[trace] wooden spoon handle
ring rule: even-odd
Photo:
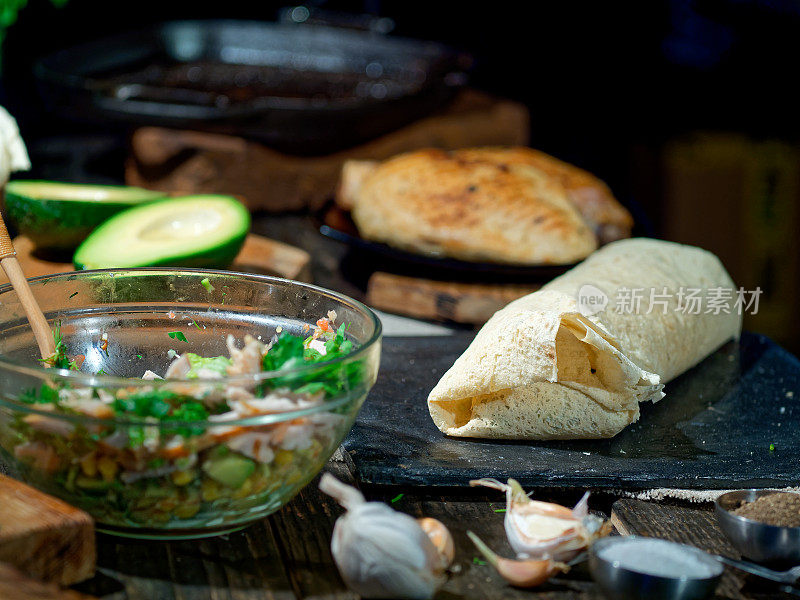
[[[2,214],[0,214],[0,260],[10,257],[16,257],[16,252],[11,241],[11,239],[3,219]]]
[[[5,224],[0,214],[0,263],[8,278],[17,294],[24,309],[43,358],[47,358],[55,353],[55,345],[51,329],[33,294],[16,257],[16,253]]]

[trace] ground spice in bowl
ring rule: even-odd
[[[800,494],[790,493],[775,493],[759,497],[751,502],[744,502],[737,508],[731,511],[733,514],[774,526],[787,527],[800,527]]]

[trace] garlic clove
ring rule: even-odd
[[[575,519],[582,519],[588,515],[588,500],[591,493],[587,491],[580,500],[571,511]]]
[[[473,532],[468,531],[467,535],[479,551],[507,582],[516,587],[525,588],[536,587],[544,583],[557,573],[570,571],[568,565],[548,559],[540,560],[527,559],[523,560],[514,560],[501,557],[494,552]]]
[[[532,500],[524,491],[518,482],[514,479],[510,479],[507,485],[493,479],[470,480],[470,486],[482,486],[489,487],[506,492],[508,508],[512,505],[519,511],[524,514],[535,514],[552,517],[571,520],[575,518],[573,511],[566,507],[557,504]]]
[[[598,517],[588,514],[588,491],[572,509],[556,504],[531,500],[516,480],[511,479],[505,484],[493,479],[471,480],[471,486],[481,485],[506,492],[507,507],[504,522],[507,537],[518,558],[569,560],[598,538],[608,534],[611,525]]]
[[[366,502],[362,493],[356,488],[343,483],[328,473],[324,473],[321,478],[318,486],[321,491],[337,500],[339,504],[348,510]]]
[[[442,548],[447,549],[446,528],[439,523],[440,528],[431,523],[425,524],[435,535],[431,538],[416,519],[379,502],[367,502],[359,491],[337,480],[328,474],[324,474],[320,482],[320,489],[334,498],[348,510],[338,518],[334,526],[331,549],[334,560],[347,586],[363,598],[430,599],[446,579],[444,558],[432,539],[442,542]]]
[[[441,566],[442,570],[447,569],[453,562],[455,555],[455,549],[453,537],[450,532],[444,524],[437,520],[429,517],[417,519],[418,523],[429,538],[438,552],[441,558]]]

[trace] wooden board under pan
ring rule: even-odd
[[[239,254],[231,266],[229,270],[274,275],[289,279],[310,282],[310,269],[311,257],[307,252],[293,246],[254,234],[249,234]],[[26,236],[18,236],[13,241],[21,267],[28,278],[73,271],[74,267],[70,262],[58,262],[37,256],[32,242]],[[5,273],[0,270],[0,285],[8,283]]]

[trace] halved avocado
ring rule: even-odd
[[[130,209],[113,217],[101,225],[79,246],[73,258],[76,269],[115,268],[156,266],[172,266],[226,268],[239,252],[250,227],[250,216],[246,208],[234,197],[217,195],[195,195],[158,201]]]
[[[29,237],[39,249],[54,250],[73,250],[100,224],[116,214],[137,205],[164,198],[167,194],[135,187],[100,185],[89,185],[33,180],[13,180],[6,185],[5,196],[5,206],[8,219],[20,233]]]

